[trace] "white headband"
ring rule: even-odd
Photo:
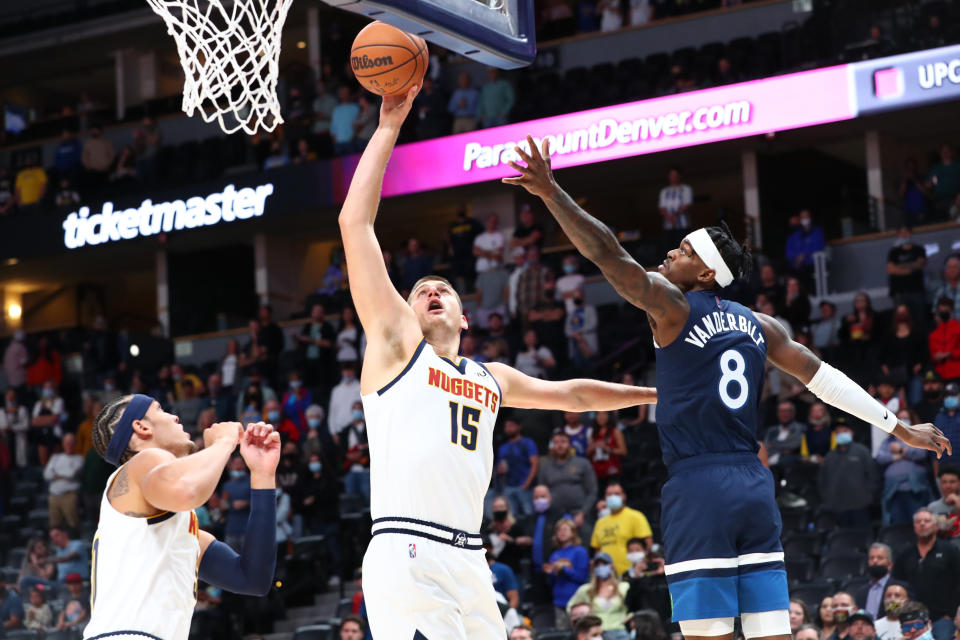
[[[715,271],[715,280],[721,287],[725,287],[732,283],[734,279],[733,275],[710,236],[705,228],[701,228],[688,234],[685,239],[691,244],[696,254],[700,256],[706,266]]]

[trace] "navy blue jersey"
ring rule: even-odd
[[[688,320],[678,337],[666,347],[656,349],[656,383],[658,398],[656,415],[664,461],[667,465],[684,458],[711,453],[757,452],[758,406],[763,387],[766,352],[765,334],[756,318],[749,309],[735,302],[721,299],[713,292],[697,291],[685,294],[691,309]]]

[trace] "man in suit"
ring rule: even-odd
[[[868,573],[870,577],[870,582],[862,587],[854,594],[856,600],[875,620],[885,616],[883,597],[884,591],[890,582],[898,583],[890,578],[893,566],[893,553],[889,546],[878,541],[870,546],[868,553]]]

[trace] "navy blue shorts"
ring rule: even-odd
[[[740,614],[789,609],[789,595],[780,537],[782,522],[775,500],[773,476],[752,453],[710,454],[681,460],[670,466],[670,478],[662,489],[662,507],[665,568],[671,596],[674,621],[735,617]]]

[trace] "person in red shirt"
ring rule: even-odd
[[[931,358],[938,374],[946,381],[960,378],[960,323],[953,317],[954,303],[950,297],[941,297],[937,302],[936,326],[930,334],[929,339],[929,346]]]
[[[587,447],[586,457],[591,460],[597,479],[601,486],[605,486],[610,479],[618,477],[622,472],[621,456],[626,455],[627,451],[624,437],[607,411],[597,411],[595,416],[591,439]]]
[[[62,381],[62,373],[61,356],[56,350],[50,347],[46,337],[40,337],[36,346],[36,357],[27,370],[27,385],[32,388],[39,388],[48,380],[53,380],[58,389]]]

